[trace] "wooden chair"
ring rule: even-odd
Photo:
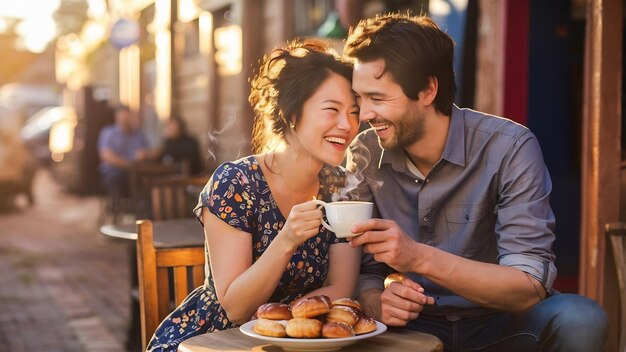
[[[203,284],[204,276],[205,253],[203,247],[163,248],[158,248],[154,246],[152,222],[148,220],[138,220],[137,225],[138,236],[137,243],[137,255],[142,345],[142,350],[146,349],[147,344],[160,323],[192,290]],[[173,291],[173,298],[169,295]]]
[[[626,223],[622,222],[616,222],[614,223],[609,223],[605,225],[605,230],[610,242],[613,253],[616,269],[620,294],[620,310],[621,312],[620,319],[619,351],[626,351]]]
[[[153,180],[160,178],[172,176],[185,176],[177,165],[166,165],[156,162],[147,161],[134,164],[130,169],[129,182],[130,197],[132,202],[134,212],[136,219],[140,219],[148,217],[150,206],[150,185]]]
[[[129,169],[128,182],[128,187],[129,195],[121,197],[114,197],[108,194],[103,199],[103,203],[101,212],[98,221],[100,225],[107,223],[119,224],[124,215],[132,216],[135,219],[147,218],[149,213],[150,191],[149,184],[152,179],[172,175],[182,175],[180,167],[173,165],[164,165],[160,163],[151,161],[144,161],[133,164]]]
[[[153,179],[150,184],[151,190],[151,218],[155,220],[166,220],[193,217],[192,208],[196,205],[199,191],[208,181],[210,177],[199,177],[173,176]]]

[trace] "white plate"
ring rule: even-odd
[[[377,327],[375,331],[365,334],[344,338],[325,338],[301,339],[285,337],[286,338],[269,337],[257,334],[252,329],[255,323],[255,319],[240,326],[240,331],[244,334],[272,344],[280,347],[287,351],[332,351],[340,349],[345,346],[351,345],[357,341],[369,338],[381,334],[387,330],[387,326],[384,324],[376,321]]]

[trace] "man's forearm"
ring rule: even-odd
[[[127,168],[129,167],[131,163],[127,160],[113,152],[109,150],[106,150],[100,153],[100,155],[101,159],[107,164],[122,168]]]
[[[531,307],[545,297],[545,290],[538,281],[517,268],[475,261],[457,256],[428,246],[423,252],[421,264],[415,271],[425,276],[435,283],[479,305],[503,311],[515,313],[521,312]]]
[[[358,299],[361,304],[362,309],[364,310],[365,314],[379,321],[381,320],[381,303],[380,298],[383,292],[378,289],[369,289],[364,291],[359,295]]]

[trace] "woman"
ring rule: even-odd
[[[198,141],[188,133],[184,120],[177,116],[173,116],[168,120],[164,130],[164,138],[162,150],[159,158],[163,164],[168,165],[178,164],[183,166],[192,175],[200,173],[203,168]]]
[[[248,321],[260,305],[267,302],[288,303],[304,295],[325,294],[333,299],[352,296],[359,272],[360,252],[339,241],[333,234],[320,227],[322,212],[312,201],[315,197],[329,200],[338,187],[337,177],[341,175],[338,165],[342,162],[346,149],[358,130],[358,108],[351,90],[351,68],[319,42],[306,41],[292,43],[264,58],[258,73],[252,82],[250,100],[256,114],[253,136],[253,149],[257,154],[219,166],[200,195],[196,213],[204,224],[210,270],[204,285],[196,289],[159,327],[148,347],[148,351],[174,351],[183,340],[202,333],[235,327]]]

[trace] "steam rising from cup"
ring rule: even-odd
[[[371,155],[368,149],[361,144],[352,147],[360,152],[357,154],[351,153],[348,162],[344,187],[340,189],[338,193],[334,193],[331,198],[333,202],[337,201],[354,200],[359,200],[358,192],[356,192],[358,186],[363,183],[366,177],[363,173],[363,171],[371,161]]]

